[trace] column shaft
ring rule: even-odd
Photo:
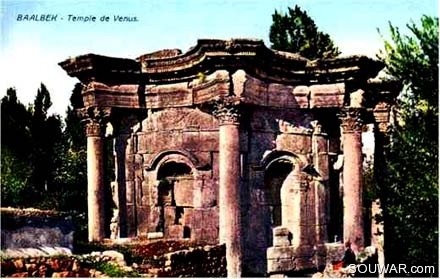
[[[119,211],[119,233],[118,237],[127,237],[128,233],[127,226],[127,199],[126,195],[127,191],[126,186],[126,156],[127,140],[130,135],[118,134],[115,138],[114,144],[115,154],[115,162],[116,184],[117,187],[116,192],[117,200],[116,205]]]
[[[355,252],[359,251],[359,248],[364,246],[363,206],[362,197],[362,169],[363,165],[362,148],[362,125],[361,125],[358,111],[354,111],[346,114],[346,117],[342,118],[343,138],[343,152],[344,156],[343,175],[343,199],[344,209],[343,226],[344,240],[352,242],[352,247]]]
[[[237,124],[224,124],[219,127],[219,207],[220,243],[226,243],[226,253],[228,277],[241,277],[241,260],[242,256],[241,239],[241,219],[240,186],[240,158],[239,135],[239,128]]]
[[[240,157],[240,142],[239,121],[240,115],[238,107],[240,101],[233,96],[229,96],[215,102],[214,115],[219,119],[219,239],[221,244],[225,243],[226,249],[227,273],[228,277],[241,277],[242,271],[242,261],[241,224],[241,199],[240,182],[241,178]]]
[[[88,238],[90,242],[95,241],[101,241],[104,237],[104,222],[105,218],[104,203],[104,183],[103,146],[103,142],[104,140],[101,131],[102,127],[97,123],[89,123],[87,126],[87,168],[88,190]]]

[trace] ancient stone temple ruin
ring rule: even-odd
[[[79,111],[87,122],[89,241],[98,241],[108,237],[138,237],[172,239],[189,239],[201,242],[226,244],[228,276],[239,276],[244,272],[258,274],[318,267],[325,263],[326,244],[334,241],[335,236],[340,240],[351,240],[355,250],[365,245],[362,197],[362,126],[369,123],[375,125],[376,147],[380,154],[381,139],[389,121],[389,112],[396,92],[389,86],[374,79],[383,66],[380,62],[361,56],[311,61],[295,54],[271,50],[258,40],[238,39],[225,41],[203,39],[185,53],[175,49],[162,50],[133,59],[118,58],[87,54],[63,61],[59,64],[70,76],[78,78],[84,85],[83,96],[84,108]],[[114,182],[105,183],[105,145],[113,143],[114,163]],[[112,189],[113,201],[104,201],[105,188]],[[115,216],[108,218],[105,213],[108,208],[114,208]]]

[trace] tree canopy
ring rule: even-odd
[[[386,65],[386,70],[391,79],[397,80],[404,85],[404,89],[398,99],[396,122],[391,128],[391,142],[387,156],[387,165],[382,199],[383,203],[385,232],[385,258],[388,263],[404,263],[416,265],[432,265],[437,266],[438,262],[438,109],[438,18],[423,16],[419,25],[413,22],[408,24],[409,35],[402,34],[399,29],[390,23],[390,40],[384,40],[385,50],[378,56]]]
[[[269,36],[271,44],[271,48],[281,51],[285,51],[294,53],[298,53],[304,57],[313,60],[323,58],[333,58],[339,55],[340,53],[339,49],[335,46],[329,35],[323,32],[319,31],[313,19],[308,16],[306,12],[302,10],[299,6],[295,5],[293,9],[289,7],[288,9],[288,13],[284,14],[277,11],[272,15],[272,24],[270,28]]]

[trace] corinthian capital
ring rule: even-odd
[[[240,103],[240,99],[234,96],[230,96],[214,101],[214,107],[213,114],[219,121],[221,125],[238,125],[241,116],[239,108]]]
[[[111,111],[110,108],[89,107],[91,108],[87,108],[77,109],[77,113],[83,120],[86,124],[86,136],[104,136],[105,130],[106,125],[109,120]]]
[[[103,137],[105,132],[105,125],[102,124],[97,122],[90,122],[86,124],[86,136],[89,137]]]
[[[362,118],[362,114],[363,110],[359,108],[346,108],[342,110],[341,110],[339,114],[338,115],[341,122],[341,126],[343,131],[343,133],[348,133],[361,132],[362,130],[363,123]]]

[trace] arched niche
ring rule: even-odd
[[[270,230],[277,226],[282,226],[288,228],[293,235],[300,236],[299,232],[303,216],[303,211],[300,207],[305,203],[304,196],[301,192],[301,188],[306,179],[307,175],[304,171],[304,166],[307,162],[307,158],[287,151],[283,151],[275,150],[265,155],[261,162],[264,172],[264,186],[265,199],[263,212],[266,214],[265,223],[266,228]],[[271,236],[267,239],[269,246],[271,243]]]
[[[264,180],[265,204],[268,208],[270,220],[271,227],[281,226],[282,222],[281,199],[281,188],[284,181],[293,168],[293,164],[290,160],[282,159],[278,159],[271,162],[266,168],[264,174]]]
[[[165,238],[174,239],[179,239],[187,237],[191,235],[191,226],[188,214],[193,207],[194,183],[194,179],[196,172],[192,161],[187,157],[179,153],[168,153],[162,156],[160,160],[156,161],[156,179],[155,188],[157,198],[156,205],[159,212],[159,217],[157,221],[156,231],[164,233]]]
[[[193,180],[192,171],[191,167],[187,164],[183,162],[169,161],[162,164],[158,169],[157,174],[158,200],[157,204],[160,206],[175,206],[181,202],[176,202],[175,184],[184,180]]]

